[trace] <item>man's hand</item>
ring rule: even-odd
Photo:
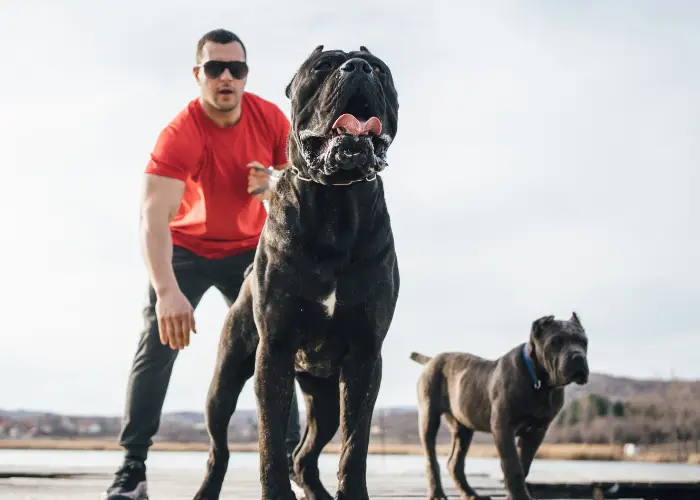
[[[270,190],[270,182],[271,172],[256,161],[255,161],[248,164],[249,169],[248,180],[248,193],[252,194],[257,200],[262,201],[269,198]]]
[[[157,297],[155,308],[159,329],[161,344],[169,344],[172,349],[183,349],[190,344],[190,331],[196,333],[193,309],[189,301],[178,288],[170,292],[165,293]]]

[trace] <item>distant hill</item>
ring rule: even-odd
[[[614,376],[598,373],[592,373],[586,386],[572,385],[566,388],[565,396],[566,402],[593,394],[605,397],[613,401],[618,400],[626,401],[633,400],[691,398],[700,401],[700,380],[677,380],[639,379]],[[204,412],[188,411],[166,412],[163,416],[163,420],[181,420],[196,423],[204,422]],[[50,411],[26,410],[0,410],[0,417],[20,419],[57,414]],[[416,406],[413,404],[395,407],[376,408],[377,413],[381,411],[386,418],[416,411]],[[233,419],[250,420],[257,420],[257,412],[253,410],[237,410]],[[90,419],[91,415],[79,415]]]
[[[589,378],[589,382],[584,386],[572,385],[566,388],[566,402],[593,394],[607,397],[607,399],[624,401],[646,399],[655,399],[667,397],[682,398],[688,397],[700,400],[700,380],[670,380],[648,379],[638,379],[594,373]]]
[[[688,381],[651,379],[647,380],[613,376],[597,373],[590,376],[589,383],[584,386],[573,385],[566,388],[565,406],[548,434],[547,440],[555,442],[605,442],[643,442],[666,443],[678,439],[698,441],[700,437],[700,381]],[[0,410],[0,438],[16,436],[59,436],[86,435],[107,437],[118,435],[122,423],[121,416],[97,417],[86,415],[58,415],[50,412]],[[372,424],[373,439],[378,439],[387,444],[419,444],[417,407],[413,404],[398,407],[376,408]],[[176,442],[206,442],[208,438],[204,424],[204,413],[195,411],[166,412],[162,417],[158,438]],[[229,427],[229,439],[234,442],[253,442],[257,440],[257,412],[253,410],[239,410],[233,415]],[[442,425],[438,435],[438,443],[450,443],[450,432],[446,425]],[[475,433],[474,443],[493,442],[490,434]],[[94,425],[100,425],[94,434],[90,434]],[[306,418],[302,407],[301,421]],[[3,424],[2,419],[15,421]],[[333,440],[338,440],[339,432]]]

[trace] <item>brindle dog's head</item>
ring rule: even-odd
[[[286,96],[291,99],[291,130],[288,146],[289,158],[300,174],[322,184],[346,183],[373,177],[387,165],[386,153],[397,132],[398,100],[391,73],[386,63],[371,53],[363,45],[359,51],[324,50],[320,44],[301,66],[286,89]]]
[[[553,316],[545,316],[533,322],[530,338],[530,347],[539,366],[547,372],[549,386],[564,386],[574,382],[580,385],[586,384],[589,376],[589,369],[587,359],[588,338],[585,331],[576,313],[574,312],[569,320],[555,320]]]

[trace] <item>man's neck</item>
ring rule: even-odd
[[[226,127],[230,127],[236,124],[240,119],[242,113],[240,100],[234,110],[223,112],[213,107],[204,100],[200,98],[200,102],[203,110],[208,117],[218,126],[223,128]]]

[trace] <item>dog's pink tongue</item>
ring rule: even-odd
[[[340,116],[335,122],[332,127],[334,129],[342,129],[351,134],[358,135],[368,134],[372,132],[376,135],[380,135],[381,131],[381,121],[376,117],[371,118],[365,122],[360,122],[355,116],[346,113]]]
[[[372,117],[367,121],[362,124],[362,134],[367,134],[371,132],[378,136],[381,134],[382,126],[381,121],[376,117]]]

